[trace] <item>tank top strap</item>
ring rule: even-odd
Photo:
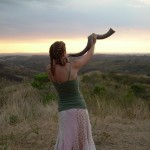
[[[70,63],[68,76],[68,81],[70,79],[71,69],[71,63]]]

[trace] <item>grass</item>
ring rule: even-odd
[[[46,85],[47,90],[33,88],[31,85],[31,81],[21,82],[22,83],[12,82],[8,81],[4,79],[1,79],[0,98],[0,149],[34,149],[53,149],[55,141],[57,129],[57,102],[54,100],[46,101],[46,103],[43,103],[43,94],[49,90],[52,95],[50,98],[56,98],[56,92],[52,84]],[[131,122],[135,120],[138,122],[145,122],[149,121],[150,117],[150,85],[143,81],[148,79],[143,77],[139,76],[139,81],[143,80],[138,83],[137,77],[131,76],[122,77],[121,80],[121,75],[117,76],[117,75],[106,74],[98,72],[90,72],[92,73],[85,74],[80,77],[80,87],[86,102],[89,111],[95,142],[98,146],[105,144],[107,145],[109,141],[113,142],[113,136],[117,133],[112,133],[111,130],[107,131],[108,123],[114,124],[114,122],[118,122],[124,125]],[[105,129],[98,129],[99,127],[101,128],[105,125]],[[122,80],[125,78],[127,80]],[[141,130],[143,129],[141,126]],[[98,134],[96,133],[101,132]]]

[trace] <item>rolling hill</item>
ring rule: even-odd
[[[146,54],[140,55],[115,55],[101,54],[97,54],[93,56],[93,57],[90,61],[80,72],[82,74],[87,73],[93,71],[98,71],[106,73],[114,73],[129,74],[144,75],[149,76],[150,74],[150,55]],[[46,66],[49,62],[49,57],[46,55],[1,55],[0,58],[0,77],[1,77],[13,80],[21,81],[23,77],[25,77],[32,78],[34,74],[47,71],[46,70]]]

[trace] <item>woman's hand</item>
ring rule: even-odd
[[[98,34],[93,33],[87,37],[89,38],[87,39],[91,39],[92,40],[92,44],[95,44],[96,43],[97,35]]]
[[[88,36],[88,44],[87,44],[89,48],[88,49],[87,53],[80,58],[75,61],[74,60],[74,65],[73,65],[75,69],[79,71],[83,66],[87,64],[93,55],[95,47],[96,39],[97,39],[97,35],[94,33]]]
[[[94,45],[95,44],[97,39],[97,35],[94,33],[92,34],[93,40]]]

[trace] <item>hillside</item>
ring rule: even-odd
[[[114,73],[129,74],[146,75],[150,76],[150,55],[147,54],[143,55],[114,55],[98,54],[93,56],[93,57],[90,61],[80,72],[82,75],[82,73],[86,73],[92,71],[98,71],[106,73]],[[8,55],[10,56],[1,55],[0,58],[0,77],[5,77],[8,79],[21,80],[21,78],[26,77],[32,78],[34,74],[41,72],[45,72],[46,70],[46,66],[49,62],[49,57],[46,55],[23,55],[25,56],[19,55]]]
[[[106,150],[110,149],[111,150],[130,150],[135,149],[144,150],[148,150],[150,146],[150,86],[150,55],[94,55],[91,61],[81,70],[79,78],[80,82],[80,89],[86,102],[90,117],[92,127],[93,135],[97,150],[103,149]],[[45,66],[49,63],[49,58],[45,55],[12,55],[10,56],[1,56],[0,59],[0,149],[11,150],[17,149],[22,150],[30,149],[35,150],[54,149],[58,127],[57,101],[56,100],[57,95],[53,85],[48,79],[46,74],[44,74],[45,70]]]
[[[33,78],[34,75],[41,72],[45,72],[45,67],[49,62],[48,57],[44,56],[25,56],[13,55],[11,56],[1,56],[0,59],[0,77],[5,78],[10,80],[21,81],[25,78]]]
[[[149,150],[150,144],[150,94],[150,78],[132,75],[119,75],[112,73],[102,73],[98,71],[95,71],[79,76],[81,91],[85,99],[88,109],[92,126],[93,136],[97,150],[102,150],[100,149],[109,150]],[[42,80],[40,75],[39,81],[43,81],[47,88],[34,88],[39,86],[38,80],[35,80],[35,87],[31,86],[31,81],[21,82],[9,81],[5,79],[0,79],[0,149],[10,150],[25,150],[29,149],[36,150],[53,150],[56,139],[58,127],[58,118],[57,109],[56,92],[51,82],[46,82]]]
[[[136,74],[142,74],[149,75],[150,73],[150,55],[102,55],[98,54],[100,55],[94,55],[92,59],[88,65],[81,71],[85,72],[89,72],[91,70],[98,70],[102,72],[110,72],[119,73]]]

